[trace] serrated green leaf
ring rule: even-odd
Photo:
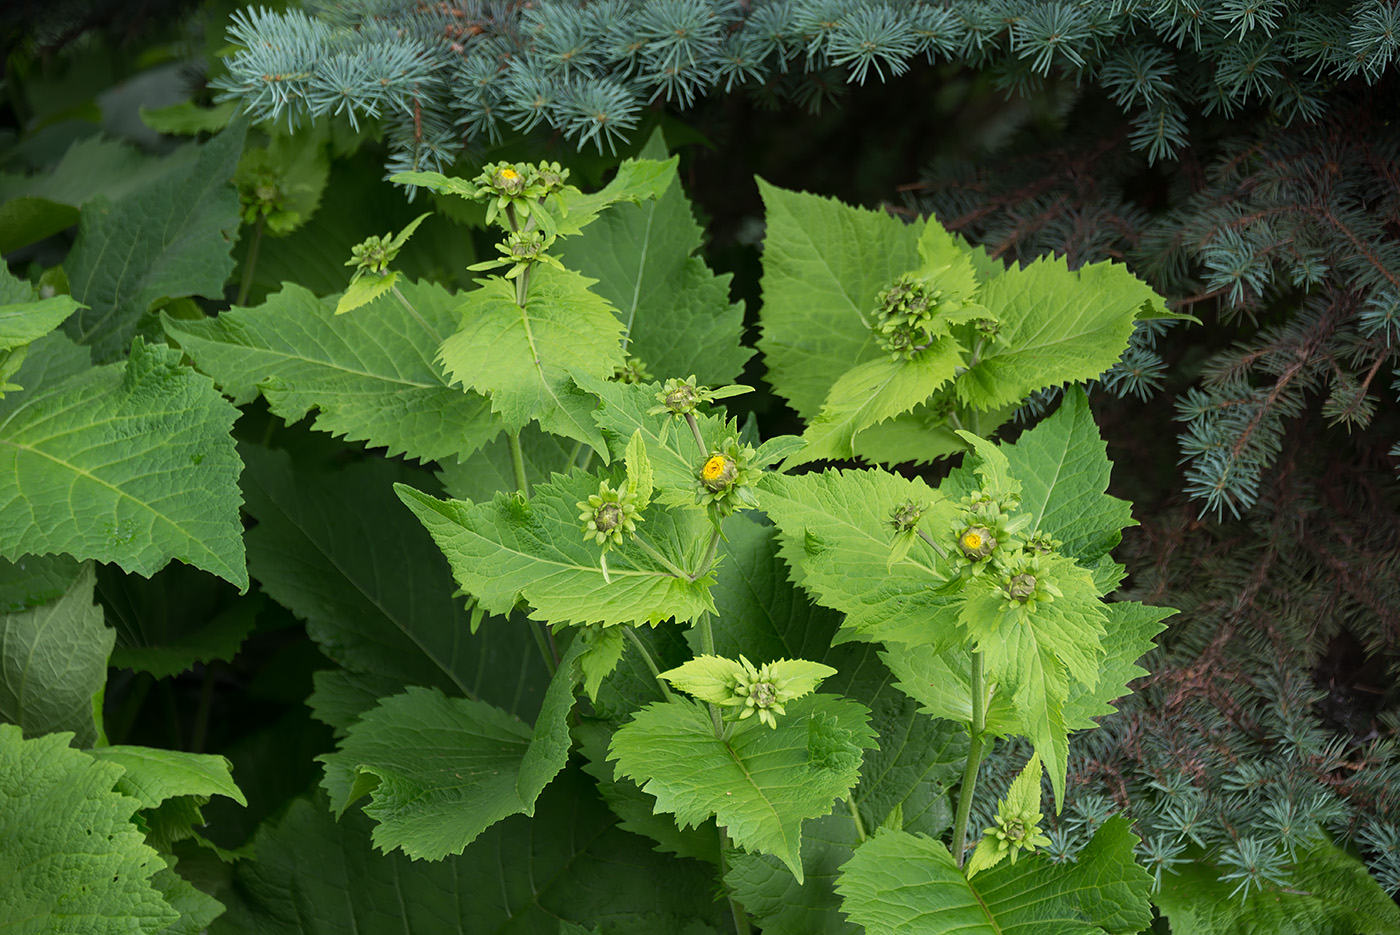
[[[1111,367],[1125,350],[1139,309],[1146,303],[1160,301],[1151,288],[1127,271],[1126,267],[1106,261],[1069,270],[1064,257],[1041,257],[1027,266],[1010,270],[983,285],[978,298],[999,322],[1001,342],[990,346],[982,360],[958,377],[955,386],[962,402],[987,410],[1016,402],[1038,389],[1067,382],[1092,380]]]
[[[760,485],[763,506],[780,530],[781,554],[793,568],[798,582],[821,603],[847,614],[843,629],[851,638],[918,643],[948,641],[960,632],[955,599],[936,592],[935,558],[927,546],[917,545],[903,560],[890,566],[888,560],[896,531],[887,523],[892,511],[909,500],[931,504],[925,521],[930,529],[944,528],[952,519],[953,507],[920,480],[910,480],[881,471],[829,471],[795,477],[767,474]]]
[[[23,555],[13,563],[0,558],[0,614],[12,614],[31,609],[58,599],[67,591],[83,569],[83,563],[69,556],[57,553],[43,556]]]
[[[607,759],[608,745],[613,732],[612,725],[597,720],[584,718],[571,732],[584,759],[583,770],[598,781],[597,791],[619,820],[619,828],[653,839],[657,845],[657,850],[705,861],[713,866],[719,863],[719,833],[713,821],[707,821],[694,828],[680,828],[669,814],[656,810],[656,798],[644,792],[631,780],[617,776],[614,764]]]
[[[1113,713],[1115,708],[1109,703],[1129,693],[1126,683],[1149,673],[1135,663],[1154,647],[1153,638],[1166,627],[1161,620],[1177,612],[1170,608],[1159,608],[1132,602],[1116,602],[1099,605],[1105,616],[1105,635],[1101,640],[1106,656],[1099,661],[1099,678],[1096,686],[1091,687],[1079,681],[1071,683],[1064,711],[1066,726],[1069,731],[1098,727],[1093,718]]]
[[[416,313],[410,313],[394,296],[385,296],[351,316],[336,317],[326,303],[302,287],[289,283],[259,307],[230,309],[212,320],[192,321],[163,320],[167,331],[239,406],[262,394],[274,413],[293,423],[315,409],[314,428],[422,460],[458,459],[469,455],[496,435],[500,428],[483,397],[451,387],[434,360],[440,337],[456,327],[459,297],[430,282],[404,282],[401,291]]]
[[[117,203],[94,201],[80,215],[78,237],[64,265],[74,298],[88,307],[67,320],[68,332],[78,343],[91,346],[99,362],[114,360],[129,346],[144,313],[158,299],[196,295],[220,299],[234,264],[230,253],[239,225],[239,200],[231,183],[241,150],[247,122],[235,123],[200,148],[198,159],[190,168]]]
[[[337,739],[345,736],[349,727],[357,721],[361,715],[375,707],[381,699],[401,693],[406,686],[402,680],[383,675],[334,669],[318,671],[313,676],[314,691],[305,701],[315,719],[331,727]]]
[[[873,311],[877,293],[919,263],[917,243],[923,224],[908,225],[887,213],[849,207],[832,199],[779,189],[760,179],[758,184],[767,210],[764,249],[762,336],[759,341],[774,391],[788,400],[805,420],[815,419],[834,382],[853,365],[880,353],[862,317]]]
[[[640,429],[633,433],[625,452],[625,463],[627,475],[627,487],[633,497],[637,510],[644,510],[650,501],[654,489],[653,472],[647,453],[645,440]]]
[[[672,180],[659,198],[637,204],[616,204],[602,213],[585,236],[562,241],[558,248],[562,263],[600,281],[592,288],[615,307],[625,327],[625,352],[644,361],[650,373],[662,380],[694,374],[701,385],[724,384],[735,380],[753,351],[742,346],[743,303],[729,304],[729,275],[716,276],[695,253],[700,248],[704,232],[692,217],[689,203],[671,167]],[[642,152],[645,157],[665,158],[665,147],[658,129]]]
[[[955,433],[974,451],[975,457],[972,467],[973,472],[982,478],[982,488],[997,498],[1019,494],[1022,489],[1022,483],[1019,478],[1011,472],[1009,459],[999,446],[970,432],[960,430]]]
[[[896,677],[898,688],[921,706],[921,713],[964,725],[972,723],[972,700],[970,684],[971,661],[967,650],[961,647],[952,647],[939,651],[928,645],[901,645],[897,651],[881,653],[881,659]],[[984,711],[985,729],[993,735],[1002,736],[1025,730],[1013,707],[1009,693],[994,692]]]
[[[622,630],[616,627],[589,627],[580,631],[577,638],[585,646],[579,660],[584,689],[590,699],[596,701],[603,680],[613,673],[623,656],[626,648],[626,639]]]
[[[22,728],[31,737],[58,731],[74,731],[80,744],[91,745],[101,734],[101,724],[95,723],[93,698],[102,691],[106,683],[108,658],[117,634],[104,625],[102,608],[94,603],[95,573],[91,565],[85,565],[63,594],[51,603],[0,616],[0,718]]]
[[[745,671],[742,665],[734,660],[712,655],[702,655],[689,660],[681,666],[662,672],[659,676],[670,683],[672,687],[691,695],[699,700],[713,704],[733,706],[742,702],[734,695],[733,688],[736,681]]]
[[[30,177],[0,174],[0,253],[8,253],[62,231],[79,220],[79,207],[99,196],[115,202],[146,186],[165,184],[169,179],[182,177],[196,161],[199,146],[183,146],[166,156],[155,157],[146,155],[137,147],[128,143],[104,139],[99,135],[78,140],[69,147],[59,162],[48,171]]]
[[[609,552],[610,581],[602,575],[597,547],[583,538],[576,504],[597,491],[598,479],[582,473],[558,477],[537,487],[529,501],[505,493],[484,504],[438,500],[402,484],[395,486],[401,498],[428,529],[451,564],[458,582],[490,613],[507,613],[522,598],[531,604],[531,618],[556,623],[654,624],[672,617],[683,622],[713,608],[706,581],[677,578],[630,542]],[[661,553],[685,558],[685,565],[696,563],[705,543],[706,519],[697,511],[666,511],[653,504],[640,530]]]
[[[1373,879],[1362,862],[1329,842],[1323,842],[1298,854],[1288,887],[1256,890],[1243,899],[1231,893],[1238,883],[1219,880],[1220,869],[1199,859],[1180,866],[1175,873],[1163,874],[1162,885],[1152,900],[1170,921],[1173,935],[1252,935],[1266,932],[1270,935],[1397,935],[1400,931],[1400,908]]]
[[[232,779],[229,761],[223,756],[127,745],[96,747],[87,752],[97,760],[119,764],[125,772],[117,779],[116,790],[135,799],[141,809],[154,808],[169,799],[177,797],[223,795],[243,805],[248,803]]]
[[[955,405],[951,390],[945,389],[934,395],[930,402],[864,430],[859,436],[855,446],[858,455],[869,462],[887,465],[931,463],[966,450],[967,446],[955,433],[952,418],[956,418],[959,424],[976,426],[980,432],[989,435],[1014,415],[1020,405],[1012,405],[995,410],[983,411]],[[953,405],[952,417],[945,414],[940,408],[946,405]]]
[[[733,851],[727,854],[729,869],[724,879],[733,896],[761,925],[765,935],[862,935],[860,927],[846,920],[840,911],[840,901],[832,888],[840,867],[848,860],[859,840],[852,817],[838,806],[834,813],[807,822],[804,826],[801,847],[803,882],[799,883],[780,861],[771,856]]]
[[[152,876],[166,866],[130,821],[138,801],[112,790],[121,775],[120,766],[95,762],[90,756],[68,747],[69,734],[52,734],[25,741],[18,727],[0,723],[0,930],[17,935],[47,935],[56,931],[90,935],[155,935],[180,917],[152,884]]]
[[[874,744],[874,733],[867,725],[868,709],[854,701],[817,693],[789,704],[775,730],[759,725],[738,728],[726,742],[716,738],[706,706],[683,698],[649,705],[614,735],[609,752],[620,774],[642,783],[642,790],[657,797],[657,809],[675,814],[681,826],[695,825],[713,815],[739,847],[778,856],[801,882],[800,833],[802,821],[829,813],[834,799],[845,794],[858,780],[860,749]],[[814,721],[817,731],[816,764],[810,751]],[[854,749],[854,756],[836,748],[842,744]]]
[[[363,810],[377,822],[371,839],[384,852],[398,848],[411,857],[438,860],[450,854],[459,854],[488,827],[513,814],[532,814],[539,794],[566,763],[571,745],[566,722],[581,675],[576,663],[583,646],[580,641],[569,648],[552,680],[533,730],[499,709],[479,701],[448,698],[436,689],[409,688],[405,693],[384,700],[350,725],[336,752],[318,757],[327,767],[323,783],[338,814],[368,792],[372,800]]]
[[[476,197],[478,188],[466,180],[441,174],[436,172],[411,171],[397,173],[389,177],[390,182],[403,185],[424,187],[439,193],[455,194],[470,200]]]
[[[58,327],[80,305],[68,295],[56,295],[39,300],[30,284],[11,275],[6,267],[0,267],[0,329],[0,351],[23,347]]]
[[[1088,567],[1120,542],[1122,528],[1136,524],[1129,503],[1105,493],[1112,466],[1083,390],[1072,387],[1055,413],[1021,435],[1014,444],[999,446],[1008,461],[1010,472],[1021,481],[1021,508],[1036,517],[1026,532],[1041,531],[1063,542],[1061,550]]]
[[[962,361],[962,349],[953,338],[947,336],[908,360],[892,360],[886,355],[859,364],[842,374],[832,386],[819,414],[809,425],[803,437],[807,444],[797,455],[788,460],[788,467],[819,459],[845,459],[857,456],[856,435],[862,430],[913,409],[952,379]]]
[[[381,460],[365,461],[328,475],[295,469],[287,454],[246,447],[244,483],[249,511],[259,524],[247,533],[250,567],[267,594],[307,621],[308,633],[328,656],[349,670],[396,680],[396,691],[407,685],[435,686],[451,694],[482,698],[521,717],[531,718],[542,699],[547,675],[522,619],[487,618],[474,637],[470,633],[470,618],[440,551],[394,494],[393,482],[406,481],[431,487],[431,477],[423,471]]]
[[[397,285],[399,273],[391,270],[380,274],[370,272],[352,281],[336,302],[333,314],[339,316],[359,308],[389,293]],[[284,284],[284,289],[292,284]]]
[[[188,566],[173,562],[150,578],[123,574],[111,565],[98,568],[98,589],[110,623],[117,632],[117,644],[111,655],[110,666],[150,673],[158,678],[174,676],[199,663],[232,659],[257,624],[257,616],[267,603],[262,593],[239,595],[231,585]]]
[[[604,188],[592,193],[563,192],[563,199],[566,210],[564,216],[558,220],[557,232],[560,237],[577,233],[590,224],[607,208],[622,202],[637,204],[659,198],[675,180],[679,156],[664,160],[652,159],[627,159],[620,164],[614,177]]]
[[[151,877],[151,884],[169,905],[180,914],[180,918],[161,931],[161,935],[204,935],[211,923],[224,912],[224,905],[196,887],[175,870],[176,858],[163,852],[160,857],[167,865]]]
[[[241,862],[236,872],[243,905],[231,905],[224,922],[244,932],[277,932],[286,935],[401,935],[405,931],[429,933],[447,928],[482,935],[557,935],[561,919],[589,926],[604,921],[615,935],[654,935],[658,932],[677,931],[696,920],[717,924],[722,905],[713,900],[713,875],[706,865],[659,856],[645,839],[623,832],[584,778],[568,770],[541,795],[533,822],[519,815],[489,829],[459,856],[432,863],[414,862],[400,854],[380,855],[371,850],[367,818],[350,813],[337,823],[323,805],[298,800],[280,820],[261,829],[256,844],[258,860]],[[325,854],[326,860],[306,860],[307,853]]]
[[[142,123],[159,133],[174,135],[195,135],[201,133],[214,133],[222,130],[239,111],[239,102],[227,101],[208,107],[199,106],[191,99],[167,106],[151,109],[140,107],[139,112]]]
[[[0,529],[0,553],[11,559],[25,553],[67,552],[77,557],[117,563],[127,571],[150,575],[174,558],[202,568],[245,588],[247,584],[236,482],[240,465],[229,432],[237,413],[205,378],[180,364],[180,352],[136,340],[128,362],[75,370],[73,354],[86,355],[57,332],[33,343],[17,379],[30,389],[6,395],[0,405],[0,512],[9,519]]]
[[[884,830],[858,848],[854,857],[843,867],[836,887],[843,899],[843,911],[871,935],[1061,935],[1094,935],[1141,932],[1152,920],[1148,898],[1152,878],[1132,861],[1134,838],[1125,819],[1109,819],[1073,864],[1057,866],[1033,857],[985,871],[969,882],[942,843],[924,836]]]
[[[459,310],[462,327],[443,342],[437,358],[452,381],[491,397],[492,410],[500,415],[508,430],[517,430],[534,419],[543,429],[603,449],[603,439],[590,417],[595,403],[574,385],[571,376],[609,377],[624,362],[619,343],[622,326],[606,301],[588,289],[594,280],[540,263],[531,275],[530,290],[524,308],[516,304],[514,282],[503,279],[481,279],[479,288],[465,294]]]

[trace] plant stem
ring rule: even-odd
[[[861,817],[853,794],[848,791],[847,802],[849,810],[853,819],[860,843],[866,842],[868,836]]]
[[[698,568],[697,574],[692,577],[692,581],[706,574],[712,569],[717,551],[718,543],[721,537],[720,529],[717,527],[712,530],[706,552]]]
[[[546,639],[543,629],[545,624],[532,620],[529,625],[542,658],[552,679],[557,669],[557,662]]]
[[[396,285],[391,285],[391,291],[405,308],[435,342],[441,344],[443,339],[439,333],[426,322],[401,292]]]
[[[958,868],[963,867],[967,827],[979,768],[983,750],[983,735],[985,731],[986,701],[983,680],[983,660],[980,652],[971,652],[971,677],[972,719],[969,750],[962,780],[954,826],[953,845],[953,855]]]
[[[660,671],[654,659],[644,644],[636,634],[634,628],[623,624],[623,633],[641,653],[644,662],[656,681],[667,701],[673,700],[674,696],[666,682],[660,676]]]
[[[948,559],[948,554],[943,547],[934,540],[923,530],[917,530],[919,537],[935,551],[942,559]]]
[[[693,576],[681,569],[650,545],[638,535],[634,533],[633,540],[642,550],[677,577],[687,580],[694,580]]]
[[[706,456],[709,452],[699,429],[697,421],[692,413],[685,413],[685,418],[691,430],[700,453],[702,457]]]
[[[715,647],[709,612],[702,612],[696,623],[700,635],[701,651],[702,655],[715,655]],[[723,742],[726,740],[723,720],[718,706],[712,703],[707,704],[715,737]],[[725,830],[721,828],[721,835]]]
[[[265,222],[264,217],[260,216],[255,224],[251,240],[244,261],[237,298],[235,304],[239,306],[244,306],[251,288]]]
[[[515,482],[517,489],[527,500],[530,496],[528,481],[526,475],[523,456],[518,432],[507,432],[508,441]]]
[[[745,910],[733,897],[728,888],[724,883],[724,878],[727,873],[727,862],[724,855],[730,843],[726,827],[719,826],[719,834],[720,882],[724,888],[734,922],[737,935],[748,935],[751,931]]]
[[[523,309],[527,301],[531,269],[527,267],[515,279],[516,304]]]
[[[581,441],[577,441],[571,450],[566,463],[566,469],[574,467],[578,460],[579,456],[583,449],[584,443]]]

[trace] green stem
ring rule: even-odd
[[[235,304],[239,306],[245,306],[251,288],[265,222],[264,217],[260,216],[254,226],[253,234],[244,261],[239,290]]]
[[[552,679],[557,669],[557,662],[546,638],[543,630],[544,624],[533,620],[529,625],[542,658]]]
[[[967,836],[967,827],[979,768],[983,752],[983,735],[985,731],[986,701],[983,679],[983,660],[980,652],[971,652],[971,677],[972,719],[968,757],[965,766],[954,825],[953,844],[953,855],[959,868],[963,867]]]
[[[696,623],[700,635],[701,651],[702,655],[715,655],[715,644],[708,611],[702,613]],[[712,727],[715,737],[723,742],[727,739],[721,713],[717,705],[710,703],[707,704],[712,723]],[[721,827],[721,835],[725,833]]]
[[[666,682],[661,678],[659,669],[654,659],[644,644],[636,634],[633,627],[623,625],[623,633],[636,647],[640,652],[647,667],[655,679],[667,701],[673,700],[674,696]]]
[[[848,792],[847,800],[848,808],[853,819],[858,836],[860,842],[865,842],[868,837],[866,830],[853,794]]]
[[[726,827],[719,826],[719,835],[720,881],[724,888],[735,926],[737,935],[748,935],[751,931],[746,912],[741,904],[733,897],[724,881],[728,868],[725,853],[730,843]]]
[[[687,580],[695,580],[692,576],[677,566],[649,544],[638,535],[634,533],[633,540],[642,550],[677,577]]]
[[[527,266],[515,279],[516,304],[523,309],[526,304],[528,296],[530,274],[531,270]]]
[[[508,442],[515,482],[517,490],[527,499],[530,495],[521,446],[518,432],[507,432]]]
[[[685,418],[692,432],[701,456],[705,457],[709,452],[702,435],[699,429],[697,421],[692,413],[685,413]]]
[[[441,344],[443,339],[439,333],[427,323],[403,295],[396,285],[391,285],[391,291],[410,314],[437,344]]]
[[[946,560],[948,557],[948,552],[934,540],[923,530],[917,530],[919,537],[927,544],[942,558]]]
[[[566,469],[574,467],[578,460],[579,456],[583,449],[584,443],[581,441],[577,441],[571,450],[566,463]]]
[[[718,543],[721,537],[720,531],[717,527],[712,529],[710,538],[706,552],[699,566],[699,570],[696,575],[692,576],[692,580],[700,577],[706,574],[712,569],[717,551]]]

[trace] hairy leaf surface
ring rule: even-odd
[[[195,164],[114,204],[100,199],[89,203],[80,214],[78,238],[64,264],[73,298],[87,306],[67,320],[68,333],[78,343],[91,346],[97,362],[114,361],[127,348],[148,308],[159,299],[197,295],[218,300],[234,266],[230,252],[240,224],[239,200],[231,181],[241,153],[246,122],[237,122],[202,146]]]
[[[104,625],[103,610],[94,601],[95,574],[91,565],[85,565],[64,593],[50,603],[0,616],[0,719],[20,726],[28,737],[59,731],[72,731],[83,746],[94,743],[102,731],[95,717],[101,710],[94,702],[106,685],[108,658],[117,634]]]
[[[707,706],[684,698],[649,705],[613,736],[609,757],[617,761],[618,772],[641,783],[643,791],[656,796],[658,810],[674,813],[681,826],[696,825],[713,815],[739,847],[778,856],[801,882],[803,878],[800,851],[802,821],[829,813],[834,801],[857,783],[863,748],[874,745],[874,732],[867,726],[868,710],[858,703],[820,692],[787,704],[775,730],[759,724],[739,727],[727,741],[716,739]]]
[[[451,387],[434,360],[440,341],[457,327],[460,298],[433,283],[403,281],[400,290],[415,310],[410,313],[394,295],[385,295],[348,315],[333,315],[333,304],[290,282],[256,308],[233,308],[210,320],[184,321],[164,318],[166,331],[238,406],[262,394],[275,414],[292,423],[315,411],[314,428],[421,460],[459,459],[472,453],[500,431],[483,396]]]
[[[151,575],[172,559],[180,559],[246,588],[237,478],[240,466],[229,432],[237,413],[204,377],[181,365],[179,351],[135,341],[129,361],[100,367],[84,367],[85,353],[57,332],[33,343],[15,380],[28,388],[0,399],[0,516],[0,553],[11,559],[25,553],[61,552],[118,564],[129,572]]]
[[[969,882],[942,843],[920,835],[885,830],[861,846],[842,870],[837,886],[846,914],[873,935],[1096,935],[1142,931],[1152,919],[1147,898],[1152,878],[1133,863],[1134,838],[1125,819],[1113,818],[1101,828],[1073,865],[1055,866],[1043,859],[1027,858],[985,871]]]
[[[67,745],[72,735],[59,733],[24,741],[17,726],[0,724],[0,931],[22,935],[62,932],[78,935],[155,935],[180,917],[152,884],[152,876],[166,866],[130,820],[139,802],[113,789],[123,773],[118,765],[99,762]]]

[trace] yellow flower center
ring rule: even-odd
[[[969,550],[977,550],[981,548],[982,544],[982,537],[978,534],[974,532],[969,532],[964,535],[962,542],[965,548]]]
[[[702,477],[706,480],[715,480],[723,474],[726,468],[726,458],[722,455],[714,455],[709,458],[702,467]]]
[[[519,173],[510,168],[501,169],[500,176],[506,180],[513,180],[519,177]]]

